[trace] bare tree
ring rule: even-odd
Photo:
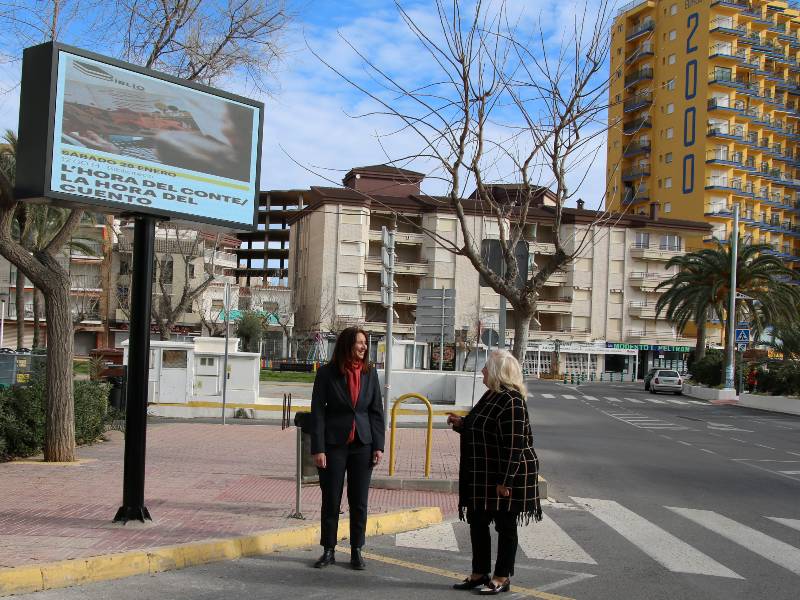
[[[609,84],[608,70],[610,13],[608,0],[602,0],[591,12],[586,6],[557,28],[562,38],[546,37],[545,26],[510,17],[505,3],[436,0],[437,25],[429,31],[396,1],[400,17],[430,61],[431,69],[422,69],[412,60],[406,72],[393,74],[345,39],[361,60],[368,76],[363,80],[342,71],[315,52],[319,59],[372,101],[376,109],[357,116],[394,120],[400,125],[389,135],[412,132],[420,141],[420,151],[408,156],[390,157],[386,163],[404,167],[417,163],[445,183],[446,195],[430,199],[457,214],[461,233],[454,240],[432,230],[421,230],[443,248],[468,260],[494,291],[506,298],[515,311],[514,355],[521,360],[527,345],[528,333],[540,291],[550,276],[576,258],[590,242],[589,230],[566,239],[561,228],[564,207],[573,200],[592,161],[603,148],[607,129],[606,115]],[[526,234],[525,227],[532,209],[541,201],[543,187],[552,190],[551,202],[543,209],[550,212],[555,235],[553,254],[542,256],[526,280],[521,280],[514,250]],[[500,274],[493,271],[483,255],[468,214],[476,212],[496,224],[504,267]],[[599,212],[595,224],[613,217]],[[513,181],[513,186],[496,184],[500,181]]]
[[[189,80],[212,84],[243,69],[256,83],[263,80],[254,69],[270,65],[279,54],[278,34],[289,24],[283,1],[232,0],[217,2],[174,0],[121,0],[116,6],[98,2],[91,5],[98,10],[86,12],[105,22],[91,31],[119,31],[119,15],[127,15],[122,56],[143,65],[159,69]],[[45,461],[73,461],[75,454],[72,371],[72,360],[74,344],[69,298],[70,276],[56,258],[80,222],[83,211],[71,210],[61,227],[43,249],[31,253],[11,233],[19,204],[8,176],[0,170],[0,253],[19,268],[44,295],[49,339],[46,378],[47,407],[45,445]],[[90,37],[85,35],[86,19],[66,21],[63,17],[67,5],[76,7],[79,1],[52,0],[48,2],[11,3],[0,10],[0,24],[15,29],[14,45],[40,42],[56,39],[81,43]]]
[[[158,227],[156,238],[156,251],[154,259],[154,285],[151,315],[162,340],[168,340],[174,327],[191,308],[198,306],[204,293],[220,276],[217,265],[217,256],[221,246],[221,234],[206,234],[198,231],[165,224]],[[131,273],[120,276],[118,290],[118,305],[125,315],[130,319],[130,287]],[[120,252],[129,253],[133,250],[132,241],[121,230],[118,235]]]

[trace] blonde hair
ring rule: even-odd
[[[500,392],[502,387],[516,390],[525,398],[527,395],[527,389],[524,380],[522,370],[518,361],[511,353],[506,350],[498,349],[491,352],[486,363],[487,375],[487,387],[494,392]]]

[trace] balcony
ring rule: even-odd
[[[743,161],[744,157],[741,152],[732,152],[725,148],[719,148],[714,150],[708,150],[706,154],[706,163],[711,164],[716,164],[739,167],[743,167]]]
[[[659,331],[629,330],[625,333],[626,343],[639,344],[673,345],[684,346],[694,346],[697,339],[679,336],[666,331]]]
[[[641,44],[628,56],[626,60],[626,64],[630,65],[643,58],[653,56],[654,54],[654,47],[652,42],[648,40]]]
[[[567,328],[558,330],[529,330],[528,340],[533,341],[547,341],[558,340],[562,342],[587,342],[591,341],[591,332],[587,330],[578,328]]]
[[[424,243],[424,233],[416,233],[396,231],[395,234],[395,243],[397,244],[418,245]],[[369,229],[368,236],[369,241],[382,241],[382,230]]]
[[[652,92],[645,92],[643,93],[637,94],[627,100],[624,101],[623,108],[625,113],[636,111],[651,105],[653,100]]]
[[[566,271],[556,271],[550,276],[544,284],[546,286],[559,286],[567,283],[568,276]]]
[[[634,119],[623,123],[623,133],[626,135],[633,135],[644,129],[650,129],[652,126],[652,122],[649,116]]]
[[[648,244],[635,243],[631,245],[631,258],[654,261],[660,261],[665,262],[677,256],[685,254],[685,250],[678,246],[665,245],[656,247]]]
[[[623,155],[625,157],[632,157],[641,154],[649,154],[651,150],[651,144],[648,140],[644,142],[632,142],[626,146]]]
[[[648,81],[653,79],[653,69],[650,67],[646,67],[632,73],[628,75],[626,75],[624,85],[625,83],[625,88],[632,86],[644,81]]]
[[[746,49],[734,49],[732,44],[716,44],[709,49],[709,59],[725,59],[737,61],[744,61],[748,59],[748,55]]]
[[[724,217],[728,218],[733,216],[733,209],[731,205],[725,204],[713,204],[705,207],[704,216],[720,217]]]
[[[102,291],[102,281],[100,275],[71,275],[70,279],[71,283],[70,288],[71,292],[75,293],[84,292],[91,292],[93,293]]]
[[[711,125],[706,132],[708,137],[740,141],[744,141],[746,132],[744,126],[738,125],[732,127],[727,123],[718,123],[720,124]]]
[[[709,29],[711,33],[738,36],[747,36],[747,29],[745,25],[738,25],[734,24],[732,18],[728,17],[719,17],[712,20],[709,24]]]
[[[529,252],[533,254],[551,255],[555,254],[555,244],[546,242],[529,242]]]
[[[630,285],[645,290],[652,291],[662,282],[670,278],[670,274],[665,274],[653,272],[632,272],[629,276]]]
[[[711,6],[715,6],[721,9],[729,9],[732,11],[737,11],[750,8],[747,1],[743,0],[712,0]]]
[[[395,291],[393,295],[393,300],[395,304],[406,304],[417,305],[417,293],[404,293]],[[381,303],[381,290],[369,290],[361,288],[360,297],[362,302]]]
[[[629,312],[630,316],[643,319],[656,319],[656,303],[644,301],[633,301],[629,303]]]
[[[415,324],[411,324],[399,323],[395,321],[393,324],[393,334],[413,334],[415,330]],[[385,334],[386,330],[386,322],[368,322],[370,321],[364,323],[364,328],[367,332]]]
[[[707,103],[707,108],[709,112],[716,111],[741,113],[745,111],[745,105],[743,101],[734,101],[727,97],[725,98],[710,98]]]
[[[647,187],[641,185],[635,190],[629,189],[624,192],[622,198],[622,205],[628,205],[649,200],[649,191]]]
[[[745,182],[739,178],[729,178],[725,176],[712,176],[707,178],[705,188],[707,190],[717,190],[733,192],[735,195],[754,196],[754,190],[752,182]]]
[[[428,262],[409,262],[397,261],[395,264],[395,275],[410,275],[423,276],[428,274]],[[380,272],[382,268],[381,257],[370,257],[365,258],[364,267],[365,271],[370,272]]]
[[[635,26],[626,32],[626,41],[629,42],[647,34],[648,33],[654,31],[655,25],[655,21],[651,19],[648,19]]]
[[[649,177],[650,173],[650,163],[644,163],[630,169],[623,171],[622,176],[622,181],[634,181],[645,177]]]
[[[572,314],[572,298],[561,298],[559,299],[540,299],[536,301],[536,310],[540,312],[563,314]]]

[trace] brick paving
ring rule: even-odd
[[[29,461],[0,464],[0,568],[182,543],[316,523],[319,516],[320,493],[315,484],[303,487],[302,510],[308,521],[287,518],[294,509],[295,430],[272,425],[226,425],[177,422],[150,424],[148,438],[145,500],[155,522],[121,526],[111,522],[121,500],[123,464],[123,435],[110,431],[106,442],[79,448],[80,465],[51,465]],[[457,498],[454,494],[416,491],[372,489],[370,493],[370,512],[379,512],[423,506],[440,506],[447,516],[456,512]],[[424,469],[425,429],[399,429],[397,440],[396,476],[421,478]],[[434,429],[431,478],[456,479],[458,464],[458,436],[449,430]],[[376,475],[388,476],[388,465],[386,460],[376,471]]]

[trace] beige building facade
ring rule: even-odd
[[[463,234],[456,216],[442,202],[420,194],[421,174],[380,166],[352,169],[344,179],[345,188],[313,188],[302,192],[307,204],[291,222],[290,285],[294,289],[297,328],[304,331],[333,332],[348,324],[361,324],[376,341],[385,335],[387,310],[381,305],[381,229],[392,225],[397,215],[394,336],[402,345],[414,339],[418,289],[423,288],[456,289],[456,339],[463,359],[477,338],[477,327],[498,329],[500,297],[488,287],[480,287],[478,274],[467,258],[455,255],[434,241],[434,236],[463,246]],[[578,251],[574,261],[549,279],[540,296],[529,334],[526,370],[532,373],[583,371],[642,372],[650,366],[682,367],[695,338],[681,336],[665,318],[655,319],[656,286],[672,274],[665,267],[670,258],[700,245],[709,228],[707,224],[659,218],[657,213],[646,215],[604,216],[582,209],[565,209],[560,234],[566,251]],[[538,261],[555,251],[552,201],[544,190],[524,229],[529,248],[529,268],[535,269]],[[468,227],[476,240],[499,238],[498,221],[472,209],[466,200]],[[425,347],[405,353],[405,368],[425,365],[431,349]],[[515,321],[513,308],[508,307],[506,341],[513,342]]]

